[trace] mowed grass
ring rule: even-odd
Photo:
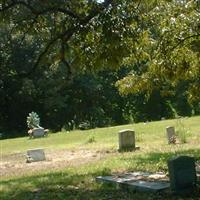
[[[187,155],[194,156],[196,160],[200,160],[200,117],[194,117],[181,119],[186,131],[186,138],[187,142],[185,144],[169,145],[167,143],[165,129],[168,126],[177,126],[177,120],[168,120],[156,122],[142,123],[119,126],[81,131],[62,132],[54,134],[50,134],[47,138],[35,139],[28,140],[28,137],[4,140],[1,141],[1,153],[2,157],[16,153],[25,153],[27,149],[37,148],[40,147],[51,150],[56,149],[76,150],[83,149],[109,152],[106,157],[95,162],[79,165],[56,171],[48,170],[21,176],[1,178],[1,194],[0,199],[81,199],[159,199],[177,199],[177,197],[169,194],[160,195],[158,194],[134,193],[124,191],[97,183],[96,184],[95,177],[101,175],[106,175],[119,172],[140,171],[158,172],[157,171],[167,172],[167,160],[172,157],[178,155]],[[136,145],[140,146],[140,150],[133,152],[117,153],[118,143],[118,131],[123,129],[134,129],[136,133]],[[188,199],[186,197],[181,199]]]

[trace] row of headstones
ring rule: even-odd
[[[182,193],[186,192],[187,193],[196,188],[197,180],[196,170],[195,165],[195,161],[193,157],[185,156],[179,156],[168,161],[168,168],[169,172],[170,184],[171,189],[177,193]],[[28,160],[29,162],[46,160],[45,159],[45,154],[43,149],[35,149],[31,150],[28,150],[27,154],[28,156]]]
[[[135,134],[134,130],[129,130],[123,130],[119,131],[119,151],[130,151],[135,150],[140,148],[135,145]],[[28,162],[45,160],[45,158],[44,151],[41,149],[37,149],[35,150],[28,150],[27,153],[27,160]],[[168,142],[169,144],[173,142],[173,138],[175,137],[175,132],[174,127],[167,127],[166,130]],[[41,136],[41,133],[43,136],[44,130],[45,129],[41,129],[37,128],[36,131],[37,134],[35,135]]]
[[[119,131],[119,151],[129,151],[138,149],[140,148],[135,145],[135,132],[134,130],[126,129],[128,130],[123,130]],[[168,144],[174,144],[176,141],[175,128],[173,127],[166,127],[166,133]]]
[[[119,131],[119,151],[130,151],[135,150],[140,148],[135,145],[135,132],[132,130],[121,130],[123,131]],[[29,162],[40,161],[45,160],[45,155],[43,149],[34,149],[32,150],[28,150],[27,153],[27,162]],[[166,130],[167,130],[168,142],[169,143],[170,143],[172,139],[170,138],[174,137],[175,134],[174,129],[173,127],[167,127]],[[39,135],[42,133],[44,133],[39,130],[37,129]]]

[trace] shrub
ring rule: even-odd
[[[176,124],[176,134],[179,139],[181,143],[186,143],[187,141],[187,136],[189,133],[189,129],[188,131],[184,125],[183,120],[182,122],[182,118],[178,118]]]
[[[80,130],[87,130],[91,128],[91,125],[89,121],[83,121],[85,122],[81,122],[78,127],[79,127]]]
[[[37,113],[36,112],[33,112],[29,113],[29,114],[27,118],[27,124],[28,128],[30,128],[31,129],[40,127],[40,119]]]

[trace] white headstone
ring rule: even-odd
[[[167,127],[166,128],[166,132],[168,143],[169,144],[175,143],[176,142],[175,139],[176,141],[175,131],[174,127],[169,126]]]
[[[46,160],[44,150],[42,149],[31,149],[27,151],[27,162],[34,162]]]
[[[119,151],[134,150],[135,148],[135,132],[133,130],[127,129],[128,130],[123,130],[119,131]]]

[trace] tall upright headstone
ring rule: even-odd
[[[123,130],[119,131],[118,135],[119,137],[119,149],[117,150],[122,151],[130,151],[135,149],[135,132],[133,130],[127,129],[128,130]]]
[[[177,157],[172,159],[168,161],[168,166],[170,181],[170,186],[173,192],[181,194],[188,193],[192,192],[196,187],[197,179],[195,165],[195,161],[193,157],[185,156],[179,156]]]
[[[171,126],[167,126],[169,127],[166,127],[166,134],[168,142],[168,144],[175,144],[176,140],[175,132],[175,128]]]

